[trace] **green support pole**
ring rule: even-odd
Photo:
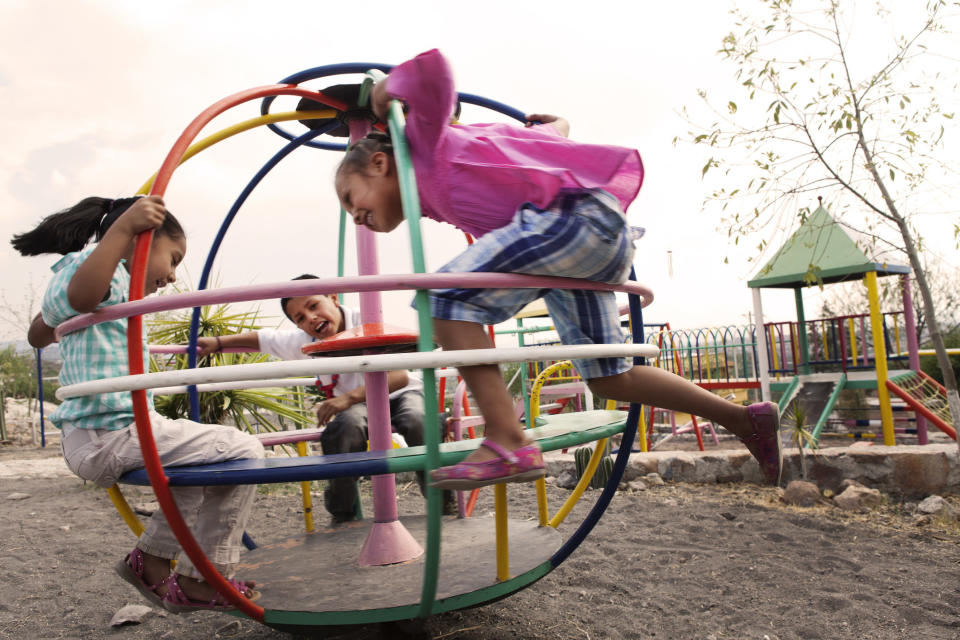
[[[343,277],[345,269],[345,243],[346,223],[347,215],[345,210],[341,206],[340,210],[339,233],[338,262],[337,277]],[[337,293],[338,303],[343,304],[344,300],[344,293]]]
[[[799,376],[794,376],[779,400],[778,405],[779,413],[782,414],[786,408],[794,392],[800,384],[800,380]]]
[[[530,412],[528,386],[529,378],[527,374],[527,363],[520,363],[521,369],[521,387],[525,424],[528,429],[533,427],[530,421]],[[522,318],[517,318],[516,321],[518,330],[517,337],[519,347],[524,347],[525,345],[523,326],[523,322]]]
[[[405,123],[401,105],[394,99],[390,105],[388,121],[398,173],[403,211],[408,224],[415,273],[426,273],[420,224],[421,212],[416,182],[405,134]],[[426,618],[432,613],[437,591],[441,535],[441,490],[427,485],[428,516],[421,601],[418,611],[419,617]],[[436,402],[429,401],[425,403],[424,435],[426,454],[426,467],[430,469],[438,467],[440,462],[439,445],[439,419]],[[422,352],[434,350],[433,326],[427,291],[419,288],[414,296],[419,323],[418,350]],[[434,369],[422,369],[424,398],[436,398],[436,381]],[[384,74],[377,72],[369,73],[380,76],[371,79],[381,80]],[[364,82],[368,89],[370,83]]]
[[[799,353],[801,361],[798,368],[799,373],[804,374],[811,374],[809,362],[809,348],[805,324],[805,317],[802,296],[802,288],[794,288],[798,325]]]

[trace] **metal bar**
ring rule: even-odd
[[[885,385],[889,390],[893,392],[911,407],[916,413],[921,414],[950,437],[955,440],[958,438],[955,430],[906,391],[888,379]]]

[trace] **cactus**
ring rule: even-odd
[[[614,464],[613,460],[609,454],[610,449],[608,441],[604,448],[604,454],[590,482],[590,487],[599,489],[605,486],[612,472]],[[575,450],[574,454],[576,467],[577,479],[582,478],[591,457],[593,453],[593,449],[589,447],[582,447]]]

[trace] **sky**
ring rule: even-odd
[[[711,187],[700,178],[707,150],[671,142],[689,130],[678,111],[697,102],[698,88],[720,96],[735,89],[734,69],[715,54],[732,25],[728,3],[700,0],[683,3],[614,1],[521,3],[491,0],[472,10],[444,2],[375,3],[377,10],[350,18],[349,5],[308,2],[253,3],[202,0],[161,2],[0,0],[0,234],[5,239],[30,228],[42,217],[90,195],[120,197],[133,193],[158,167],[182,129],[208,105],[240,90],[271,83],[302,69],[339,62],[399,62],[438,46],[450,59],[459,89],[502,101],[523,111],[563,114],[572,124],[572,139],[639,148],[647,171],[643,188],[628,213],[631,224],[647,227],[635,260],[639,279],[653,288],[656,297],[644,320],[690,327],[746,322],[752,305],[746,281],[759,270],[752,241],[733,247],[716,211],[701,209]],[[284,281],[305,271],[328,277],[336,274],[338,204],[331,184],[337,153],[302,149],[280,164],[250,197],[229,232],[214,269],[221,287]],[[189,251],[177,276],[189,287],[196,287],[208,249],[224,215],[249,179],[285,142],[263,127],[221,143],[190,160],[174,174],[164,201],[186,227]],[[55,255],[23,259],[4,241],[0,250],[0,295],[9,307],[36,310]],[[428,220],[424,225],[428,269],[440,267],[465,247],[462,232]],[[394,234],[378,235],[381,274],[411,271],[408,234],[404,224]],[[414,327],[409,291],[383,294],[388,321]],[[793,318],[792,291],[764,292],[764,308],[768,321]],[[215,119],[204,134],[258,115],[259,102],[244,104]],[[280,322],[279,305],[271,299],[260,304],[268,326]],[[0,325],[0,339],[22,339],[26,330]],[[482,110],[464,112],[464,121],[488,121],[498,117]],[[348,231],[348,274],[355,273],[352,229]],[[770,243],[783,242],[782,230],[768,230]],[[278,109],[291,109],[296,102],[277,100]]]

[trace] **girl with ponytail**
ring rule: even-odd
[[[55,253],[65,256],[52,267],[54,275],[43,298],[41,314],[35,319],[28,334],[33,346],[44,346],[55,340],[52,328],[79,314],[127,301],[130,285],[129,267],[137,235],[146,230],[155,230],[146,269],[145,296],[176,280],[175,270],[186,254],[186,239],[182,226],[166,209],[160,196],[114,199],[91,197],[43,219],[33,230],[14,236],[12,246],[25,256]],[[66,399],[50,416],[50,421],[61,430],[62,450],[69,468],[81,478],[109,488],[126,472],[143,466],[130,393],[116,392]],[[161,511],[154,513],[134,549],[116,564],[116,572],[154,604],[176,613],[202,609],[224,610],[230,607],[223,597],[207,584],[180,548]],[[172,489],[179,508],[186,516],[201,547],[219,571],[229,578],[239,560],[241,537],[252,507],[256,485],[212,487],[179,487]],[[200,424],[185,419],[171,420],[156,413],[148,393],[151,426],[162,465],[204,464],[243,458],[263,458],[263,449],[257,439],[230,426]],[[101,322],[62,336],[59,348],[64,362],[58,379],[62,385],[128,375],[126,318]],[[232,587],[249,597],[257,596],[252,582],[230,580]],[[178,559],[175,573],[170,566],[174,557]]]
[[[47,216],[31,231],[15,235],[11,242],[14,248],[24,256],[33,256],[49,253],[58,253],[62,255],[81,250],[92,239],[98,243],[113,223],[136,202],[143,199],[142,206],[158,203],[162,207],[162,200],[158,197],[112,199],[97,197],[88,197],[71,207]],[[185,234],[181,226],[174,216],[168,213],[157,234],[183,238]]]

